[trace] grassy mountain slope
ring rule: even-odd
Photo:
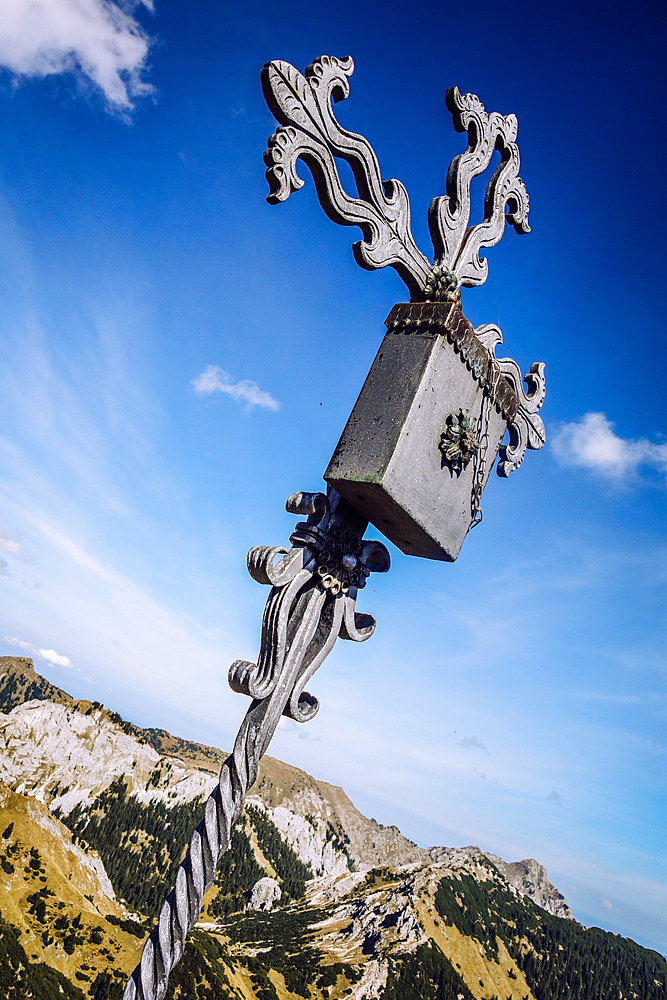
[[[47,808],[30,796],[18,794],[0,784],[0,912],[5,921],[17,931],[19,942],[31,963],[44,963],[64,974],[77,986],[94,982],[100,972],[105,971],[113,978],[120,979],[135,967],[146,931],[140,925],[128,920],[125,908],[119,903],[99,857],[92,851],[74,843],[68,830]]]
[[[74,700],[68,693],[57,687],[35,671],[32,659],[23,657],[0,657],[0,711],[7,713],[17,706],[31,700],[47,700],[61,704],[73,704]],[[80,702],[87,707],[91,702]]]
[[[535,861],[508,864],[476,849],[417,848],[394,827],[383,827],[358,812],[343,791],[271,758],[264,759],[259,779],[205,901],[201,919],[171,980],[168,1000],[534,1000],[666,1000],[667,964],[662,957],[626,939],[547,913],[531,896],[568,917],[568,906]],[[15,790],[0,785],[0,953],[9,972],[0,982],[0,997],[87,1000],[121,1000],[124,980],[134,966],[202,810],[203,797],[225,755],[220,751],[178,739],[162,730],[141,730],[96,703],[77,702],[33,672],[30,661],[0,657],[0,702],[10,714],[0,717],[0,770]],[[252,889],[266,875],[276,880],[282,896],[270,912],[245,909]]]

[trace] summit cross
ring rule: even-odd
[[[163,1000],[171,971],[183,955],[187,933],[199,918],[205,893],[212,886],[219,861],[242,814],[246,793],[257,778],[259,764],[283,715],[303,724],[315,717],[320,703],[305,687],[339,638],[360,642],[374,634],[375,618],[356,611],[357,597],[372,572],[388,572],[391,557],[383,542],[363,538],[369,523],[406,554],[454,562],[469,530],[482,520],[481,496],[495,462],[501,478],[518,468],[527,449],[541,449],[546,439],[539,411],[545,395],[544,364],[533,364],[525,377],[515,360],[495,357],[503,335],[493,323],[474,328],[461,310],[461,289],[485,282],[489,265],[479,252],[500,242],[507,222],[520,234],[528,233],[528,194],[519,174],[516,116],[487,113],[477,96],[449,89],[445,98],[457,132],[467,133],[467,148],[449,164],[444,194],[432,200],[427,217],[435,255],[431,264],[412,239],[408,194],[400,180],[382,180],[377,157],[366,139],[339,126],[331,105],[348,97],[353,59],[320,56],[302,74],[287,62],[271,61],[262,68],[263,95],[279,124],[264,153],[270,205],[283,202],[304,183],[295,171],[300,158],[311,171],[322,208],[335,223],[359,226],[363,238],[353,245],[355,260],[367,270],[393,266],[407,286],[411,301],[395,304],[385,322],[387,332],[324,475],[328,492],[294,493],[285,504],[290,513],[303,516],[290,537],[290,548],[260,545],[249,550],[248,570],[257,582],[271,587],[264,614],[257,663],[236,660],[229,669],[229,686],[252,699],[230,755],[225,761],[170,893],[124,992],[124,1000]],[[471,180],[486,170],[497,150],[500,160],[487,185],[482,222],[469,225]],[[343,189],[335,159],[348,161],[358,191],[354,198]]]

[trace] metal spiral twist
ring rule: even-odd
[[[213,882],[220,857],[229,847],[232,829],[240,817],[246,792],[256,778],[257,766],[249,739],[249,717],[253,714],[252,709],[246,717],[237,738],[234,753],[228,757],[222,767],[218,784],[207,800],[204,818],[193,833],[186,857],[178,869],[175,886],[163,904],[158,923],[146,941],[140,962],[126,986],[123,1000],[162,1000],[167,991],[169,975],[183,954],[187,934],[199,917],[204,895]]]
[[[175,886],[163,904],[158,923],[145,943],[140,962],[126,985],[123,1000],[164,1000],[170,974],[183,955],[187,934],[199,918],[205,893],[213,883],[220,858],[229,849],[232,832],[241,815],[247,791],[257,779],[259,765],[283,713],[300,722],[311,720],[319,708],[317,699],[304,690],[305,684],[329,653],[338,637],[364,642],[376,628],[373,616],[355,613],[356,596],[370,572],[386,572],[389,568],[389,555],[382,543],[361,540],[368,523],[332,490],[331,495],[296,493],[285,504],[289,513],[309,515],[307,522],[299,523],[291,537],[291,551],[267,546],[252,548],[248,556],[248,569],[256,581],[273,586],[264,612],[259,662],[235,661],[230,668],[229,681],[232,689],[253,698],[236,738],[233,753],[223,762],[218,783],[206,802],[204,818],[194,830],[186,857],[177,871]],[[328,569],[345,580],[344,588],[330,585],[331,572],[321,576],[324,552]],[[344,535],[349,542],[341,550],[340,539]],[[357,586],[347,586],[347,579],[356,580]],[[331,564],[334,557],[341,566]]]

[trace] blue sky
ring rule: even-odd
[[[506,350],[526,372],[533,361],[546,362],[547,396],[542,412],[550,441],[505,482],[492,477],[484,496],[484,522],[466,541],[456,565],[410,559],[391,547],[392,571],[371,580],[358,605],[378,618],[377,634],[367,644],[340,643],[310,684],[322,707],[312,723],[279,729],[270,752],[346,789],[359,808],[423,844],[477,844],[508,859],[540,859],[583,923],[607,927],[667,953],[665,602],[667,579],[664,248],[655,238],[664,209],[664,20],[657,5],[603,6],[470,3],[450,9],[434,4],[187,3],[112,6],[99,0],[45,0],[28,18],[26,0],[5,0],[0,27],[0,653],[34,655],[37,669],[75,695],[97,698],[134,721],[228,748],[246,706],[225,684],[232,659],[255,659],[265,591],[247,576],[244,557],[251,544],[285,544],[295,521],[283,508],[291,492],[321,489],[324,469],[381,340],[385,315],[406,293],[394,271],[363,272],[351,257],[356,231],[335,226],[323,214],[304,166],[305,186],[280,207],[267,206],[262,153],[275,124],[262,99],[258,71],[268,59],[283,58],[301,69],[321,53],[355,57],[350,98],[335,108],[341,123],[372,141],[384,176],[401,178],[410,195],[415,240],[428,256],[427,207],[444,189],[447,164],[464,147],[443,104],[449,85],[478,94],[488,110],[516,113],[532,231],[490,249],[487,284],[463,292],[463,308],[474,324],[498,323]]]

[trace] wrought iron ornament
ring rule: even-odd
[[[446,462],[452,470],[459,471],[466,468],[471,459],[476,455],[479,449],[477,438],[477,419],[471,416],[467,410],[459,409],[458,413],[448,414],[445,431],[441,434],[439,448]]]
[[[182,957],[187,933],[198,920],[204,895],[213,882],[220,857],[229,847],[232,831],[242,813],[246,792],[256,781],[259,764],[283,714],[301,723],[311,720],[319,709],[317,698],[305,691],[305,685],[332,649],[338,637],[359,642],[369,639],[375,628],[375,618],[355,612],[356,598],[371,572],[387,572],[391,561],[383,543],[362,539],[368,522],[335,493],[297,493],[290,497],[285,507],[291,514],[308,515],[307,521],[298,523],[290,538],[292,548],[261,546],[250,549],[247,566],[255,581],[272,587],[264,612],[259,662],[235,661],[229,671],[229,682],[233,690],[253,698],[230,755],[222,766],[219,782],[206,803],[204,819],[193,833],[187,855],[178,870],[175,887],[163,904],[158,923],[144,946],[141,960],[125,988],[124,1000],[161,1000],[166,995],[170,972]]]
[[[305,76],[285,61],[267,62],[262,72],[262,87],[268,106],[281,126],[269,139],[264,157],[270,193],[267,199],[272,205],[285,200],[304,184],[295,171],[298,157],[311,169],[321,206],[332,220],[343,225],[359,225],[365,238],[352,247],[358,264],[368,270],[392,265],[407,285],[413,301],[451,300],[459,285],[472,286],[485,282],[488,271],[487,260],[479,257],[480,249],[493,246],[501,239],[506,221],[519,233],[528,233],[528,193],[518,174],[520,159],[516,143],[517,117],[486,112],[478,97],[471,94],[461,95],[456,86],[447,91],[446,100],[456,131],[468,133],[468,148],[453,160],[448,170],[445,195],[432,200],[427,218],[436,257],[432,265],[417,247],[411,234],[409,199],[404,185],[396,179],[382,181],[377,156],[366,139],[340,127],[330,105],[348,97],[353,59],[322,56],[305,69]],[[496,149],[501,161],[487,185],[482,223],[469,227],[471,180],[487,168]],[[352,198],[343,190],[334,158],[344,158],[352,168],[359,197]]]
[[[355,260],[366,269],[393,266],[407,285],[413,307],[425,302],[456,308],[456,315],[449,312],[446,325],[459,324],[454,343],[458,351],[474,353],[474,375],[490,369],[502,393],[510,383],[518,407],[508,414],[509,444],[494,444],[491,452],[485,441],[483,463],[478,460],[469,528],[481,519],[480,497],[488,471],[487,459],[501,453],[496,473],[504,478],[521,464],[526,448],[541,449],[545,440],[544,425],[537,412],[544,398],[544,364],[534,364],[524,379],[512,358],[495,360],[495,348],[503,339],[497,327],[484,326],[475,331],[460,310],[461,286],[477,286],[486,280],[489,265],[479,252],[500,242],[506,222],[520,234],[529,233],[527,189],[519,176],[520,159],[517,143],[517,117],[487,112],[476,94],[461,94],[456,86],[447,90],[446,101],[456,130],[467,135],[467,148],[448,165],[445,194],[432,200],[427,218],[435,255],[432,265],[417,247],[411,233],[409,199],[404,185],[394,178],[383,182],[375,153],[366,139],[339,126],[331,105],[348,97],[354,60],[321,55],[302,73],[285,61],[269,61],[262,70],[262,87],[267,104],[281,126],[270,138],[264,156],[271,205],[284,201],[304,184],[296,172],[296,161],[301,158],[311,171],[322,208],[335,223],[360,226],[364,238],[353,245]],[[470,226],[471,181],[488,168],[495,150],[501,159],[486,187],[482,222]],[[351,167],[357,188],[357,197],[352,197],[343,190],[335,159],[345,159]],[[395,325],[411,326],[403,304],[397,307],[404,315],[389,316]],[[380,531],[389,521],[361,507]],[[337,489],[346,489],[328,475],[331,464],[324,478]],[[390,532],[384,532],[405,551],[410,551]],[[477,428],[484,435],[480,413]],[[452,556],[446,548],[441,550],[446,559]],[[346,499],[356,502],[350,491]]]
[[[450,163],[444,195],[431,201],[428,220],[436,257],[430,264],[411,237],[408,193],[398,180],[382,181],[378,162],[368,140],[339,126],[331,104],[347,97],[353,60],[322,56],[302,73],[284,61],[269,62],[262,71],[263,93],[279,124],[264,155],[272,205],[285,200],[304,183],[296,173],[296,160],[303,159],[313,175],[320,203],[333,222],[361,227],[363,239],[353,245],[356,261],[368,270],[392,265],[410,290],[411,302],[395,305],[386,322],[388,331],[325,475],[330,493],[295,493],[286,504],[289,513],[309,515],[290,535],[291,548],[256,546],[248,554],[248,568],[255,581],[272,587],[264,610],[258,663],[236,660],[228,671],[230,686],[253,699],[190,846],[139,963],[126,987],[123,1000],[163,1000],[171,971],[183,955],[187,933],[198,919],[204,897],[242,811],[245,799],[282,714],[304,724],[315,716],[320,703],[304,688],[339,638],[364,642],[376,629],[373,616],[356,613],[356,598],[371,572],[387,572],[390,560],[384,544],[362,538],[370,520],[405,552],[453,562],[470,527],[481,520],[481,494],[498,451],[498,474],[506,476],[521,463],[526,448],[542,448],[545,428],[537,413],[544,397],[544,365],[534,365],[523,379],[516,361],[494,357],[503,335],[493,324],[474,329],[460,309],[461,287],[478,285],[487,278],[487,262],[478,254],[500,241],[506,221],[519,233],[528,233],[528,196],[520,177],[516,117],[487,113],[477,97],[450,88],[445,99],[457,131],[467,133],[468,148]],[[469,227],[471,180],[488,167],[495,149],[501,160],[487,186],[482,223]],[[335,159],[346,159],[354,174],[357,198],[343,191]],[[442,460],[454,471],[448,493],[443,492]],[[396,390],[388,413],[386,388],[391,383]],[[508,430],[509,444],[499,443]]]

